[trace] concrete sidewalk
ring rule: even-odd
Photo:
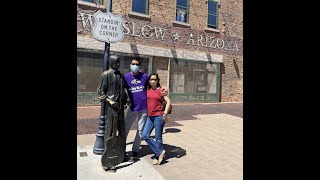
[[[135,163],[131,162],[122,163],[117,166],[117,170],[115,173],[111,173],[104,170],[101,165],[101,155],[96,155],[92,153],[93,145],[85,146],[82,147],[78,146],[77,151],[78,151],[77,162],[77,179],[82,180],[103,180],[107,179],[120,180],[128,180],[135,179],[148,180],[152,179],[157,180],[164,180],[165,178],[158,172],[143,158]],[[80,157],[80,152],[86,152],[87,156]]]
[[[179,121],[180,126],[171,126],[165,127],[163,137],[164,148],[167,152],[164,163],[160,165],[152,165],[152,161],[151,157],[153,154],[147,145],[143,140],[140,152],[142,156],[140,160],[134,163],[127,162],[119,165],[121,168],[115,173],[105,172],[101,165],[100,159],[101,155],[94,155],[92,151],[95,140],[95,134],[78,135],[78,146],[77,150],[78,170],[77,174],[79,180],[120,179],[153,179],[182,180],[188,179],[207,180],[243,180],[243,118],[224,113],[214,113],[212,114],[196,114],[192,115],[192,119],[188,120]],[[127,151],[130,151],[133,139],[135,134],[135,130],[130,130],[127,141]],[[80,152],[86,152],[87,156],[80,157]]]

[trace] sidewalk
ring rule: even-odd
[[[90,133],[78,135],[78,146],[77,150],[78,168],[78,180],[99,179],[164,179],[171,180],[188,179],[207,180],[211,179],[216,180],[243,180],[243,132],[242,103],[212,103],[210,104],[192,104],[174,105],[174,109],[173,114],[169,116],[171,123],[165,126],[163,137],[164,148],[167,152],[163,165],[152,165],[152,152],[143,140],[140,151],[142,156],[139,162],[133,163],[124,163],[117,166],[122,167],[115,173],[110,173],[103,170],[100,160],[101,155],[94,155],[92,151],[95,140],[95,133]],[[89,109],[98,109],[91,107],[78,107],[78,121],[89,121],[95,116],[90,117]],[[135,130],[130,130],[127,141],[127,151],[130,151],[133,139],[135,134]],[[88,114],[87,119],[83,119],[83,114],[84,110]],[[87,156],[80,157],[80,152],[86,152]]]

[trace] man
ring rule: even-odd
[[[138,123],[135,138],[133,142],[132,149],[132,160],[139,160],[139,151],[140,147],[143,128],[145,124],[147,117],[147,93],[146,88],[148,84],[148,75],[139,71],[139,66],[141,65],[141,61],[139,57],[136,57],[131,60],[130,69],[131,71],[124,75],[125,79],[125,86],[127,90],[129,98],[127,101],[127,105],[131,108],[129,108],[125,118],[125,137],[127,138],[130,129],[134,121],[138,118]],[[167,88],[162,88],[165,94],[167,94]]]
[[[111,170],[115,171],[115,167],[117,164],[122,162],[125,155],[126,144],[125,139],[125,131],[124,110],[124,106],[126,102],[127,96],[126,92],[124,90],[124,78],[119,69],[120,61],[119,57],[115,55],[110,55],[109,60],[110,68],[102,73],[100,78],[100,82],[98,88],[98,97],[101,101],[106,100],[106,116],[105,121],[106,127],[104,141],[105,139],[105,150],[101,156],[101,160],[103,168],[107,170]],[[109,141],[111,137],[117,140],[116,146],[108,146]],[[119,138],[114,138],[117,131],[119,132]],[[120,160],[110,161],[111,158],[121,159]],[[117,121],[117,127],[113,128],[115,121]],[[119,163],[113,163],[117,161]]]

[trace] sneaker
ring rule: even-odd
[[[158,161],[158,165],[160,165],[162,161],[165,156],[165,150],[163,150],[161,154],[159,156]]]
[[[135,160],[139,160],[139,153],[137,152],[133,152],[132,159]]]
[[[153,165],[157,165],[159,163],[158,159],[154,158],[152,163]]]

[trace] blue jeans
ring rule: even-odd
[[[135,138],[133,142],[132,148],[132,152],[139,152],[141,141],[142,134],[143,128],[145,124],[147,117],[147,110],[143,110],[140,112],[135,112],[130,109],[132,108],[129,108],[125,118],[125,134],[126,140],[128,135],[128,134],[134,121],[138,118],[137,128]]]
[[[159,157],[163,150],[162,138],[162,134],[164,125],[163,116],[161,115],[159,116],[149,116],[144,127],[142,135],[142,139],[145,140],[153,152],[155,153],[156,157]],[[150,135],[153,129],[155,129],[155,139],[151,138]]]

